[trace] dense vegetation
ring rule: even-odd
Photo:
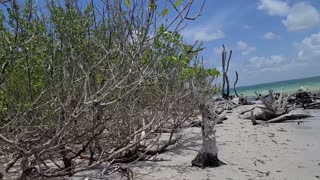
[[[48,0],[39,4],[32,0],[28,0],[23,3],[14,0],[1,4],[0,21],[0,153],[1,163],[6,163],[10,160],[18,160],[6,165],[8,170],[13,164],[18,163],[23,178],[30,175],[30,168],[44,176],[56,176],[74,173],[88,167],[105,162],[118,162],[122,160],[147,154],[156,151],[162,151],[175,140],[173,135],[180,126],[191,117],[196,116],[199,103],[211,96],[216,90],[212,82],[220,73],[215,69],[204,69],[198,54],[202,47],[197,43],[189,45],[183,42],[183,38],[179,32],[184,21],[197,18],[190,15],[193,1],[182,4],[180,0],[157,4],[156,0],[142,1],[118,0],[92,1],[86,4],[82,1],[72,0],[61,1]],[[166,145],[158,149],[154,149],[144,140],[159,134],[161,129],[169,129],[171,133]],[[53,170],[46,167],[49,160],[53,162],[63,161],[63,167],[56,166]],[[74,160],[80,156],[87,156],[87,162],[75,164]]]

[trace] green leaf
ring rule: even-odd
[[[177,0],[175,4],[173,4],[175,5],[173,6],[177,8],[180,4],[181,6],[182,0]]]
[[[166,8],[162,13],[163,16],[166,16],[169,12],[168,8]]]
[[[131,1],[130,0],[126,0],[125,3],[126,6],[129,7],[130,7]]]
[[[221,75],[220,74],[220,72],[215,68],[211,69],[210,68],[208,74],[214,77],[217,76]]]

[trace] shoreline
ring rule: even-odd
[[[288,93],[295,93],[298,89],[303,88],[301,87],[307,88],[307,92],[318,93],[320,92],[320,76],[316,76],[314,77],[310,77],[298,79],[293,79],[289,80],[272,82],[257,84],[245,86],[241,86],[237,87],[236,88],[238,94],[244,94],[244,96],[250,96],[255,95],[254,93],[255,91],[262,94],[265,91],[269,91],[267,90],[272,89],[276,92],[280,92],[283,87],[283,92]],[[232,89],[231,87],[230,92],[233,96],[235,94],[233,88]]]

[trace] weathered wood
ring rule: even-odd
[[[236,91],[236,85],[238,81],[238,73],[239,72],[235,71],[236,77],[236,79],[234,83],[234,90],[236,97],[240,97],[239,96]]]
[[[266,98],[260,95],[259,95],[255,92],[259,99],[261,100],[265,107],[263,110],[267,113],[268,113],[275,116],[273,118],[280,116],[284,114],[287,114],[290,110],[287,105],[288,105],[288,97],[284,97],[282,92],[280,93],[278,98],[275,97],[275,95],[272,90],[269,90],[269,100]]]
[[[304,119],[305,118],[312,117],[311,115],[305,114],[285,114],[283,115],[282,115],[278,117],[268,120],[269,121],[256,120],[254,116],[252,114],[251,122],[252,120],[253,125],[261,124],[272,123],[279,123],[284,122],[290,120]]]
[[[223,78],[222,87],[222,97],[226,99],[229,99],[230,93],[230,88],[229,79],[227,74],[229,69],[229,65],[232,55],[232,50],[230,50],[228,60],[227,59],[227,54],[226,49],[224,45],[221,46],[223,47],[222,54],[222,69],[223,75],[222,73]]]
[[[302,119],[310,117],[312,117],[311,115],[305,114],[285,114],[283,115],[278,117],[267,121],[269,123],[276,123],[283,122],[289,120],[293,120]]]
[[[316,103],[307,104],[303,104],[303,106],[301,106],[305,109],[320,109],[320,102],[314,102]]]
[[[215,132],[214,128],[215,124],[216,116],[210,112],[209,108],[205,104],[201,104],[200,106],[200,110],[202,117],[202,126],[201,126],[203,141],[203,146],[200,150],[195,158],[191,161],[192,166],[203,167],[201,168],[208,167],[217,167],[223,164],[218,158],[218,150],[215,136]]]
[[[0,162],[0,178],[1,180],[4,176],[7,180],[11,180],[10,176],[9,175],[6,171],[2,164]]]

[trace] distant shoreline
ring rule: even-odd
[[[313,77],[309,77],[294,79],[284,80],[271,82],[267,82],[258,84],[247,85],[236,87],[239,88],[245,88],[254,86],[265,85],[277,83],[289,82],[290,81],[304,80],[314,78],[320,78],[320,76],[311,76]],[[233,91],[233,88],[232,89]]]
[[[265,94],[271,89],[277,92],[280,92],[283,87],[283,92],[288,93],[292,93],[296,92],[299,88],[303,87],[308,91],[315,93],[320,92],[320,76],[314,76],[316,77],[311,77],[298,79],[294,79],[283,81],[279,81],[259,84],[247,86],[241,86],[236,88],[238,95],[242,94],[245,96],[255,96],[255,92],[259,93],[260,94]],[[230,94],[234,95],[234,88],[230,89]]]

